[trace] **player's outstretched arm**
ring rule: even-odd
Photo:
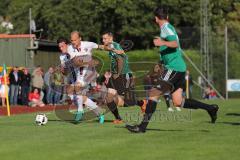
[[[106,51],[111,51],[117,54],[124,54],[125,53],[124,50],[119,50],[109,47],[111,46],[105,45],[98,45],[98,48]]]

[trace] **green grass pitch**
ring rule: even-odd
[[[107,122],[101,125],[94,121],[83,122],[77,125],[61,121],[51,112],[47,114],[49,121],[46,126],[37,126],[34,124],[35,114],[29,114],[6,117],[0,117],[0,160],[24,160],[28,159],[37,160],[82,160],[86,159],[91,160],[142,160],[146,159],[151,160],[155,159],[160,160],[224,160],[228,159],[235,160],[239,159],[240,153],[240,100],[236,100],[220,101],[222,100],[209,101],[220,105],[219,116],[216,124],[211,124],[208,114],[204,111],[200,110],[192,110],[194,111],[185,110],[181,112],[172,114],[167,112],[164,102],[160,102],[157,109],[161,112],[157,112],[149,126],[149,130],[144,134],[133,134],[128,132],[123,125],[113,125],[110,121],[113,117],[109,112],[106,116]],[[122,116],[131,123],[136,123],[137,117],[139,110],[136,106],[129,108],[119,108]]]

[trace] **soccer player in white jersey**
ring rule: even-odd
[[[104,123],[104,115],[100,113],[100,110],[96,103],[87,97],[82,95],[72,93],[72,94],[69,95],[70,97],[73,101],[76,100],[77,108],[78,106],[77,112],[75,118],[75,122],[77,122],[77,123],[82,119],[83,115],[83,103],[99,117],[99,123]],[[67,39],[63,38],[59,38],[57,42],[60,50],[61,50],[60,60],[61,62],[61,66],[64,67],[65,63],[70,62],[70,59],[73,58],[68,52],[68,49],[71,48],[71,45],[68,45],[68,43]],[[74,85],[78,85],[80,83],[84,82],[80,74],[77,71],[77,75],[75,71],[71,66],[70,69],[71,75],[70,73],[71,78],[70,83]],[[71,52],[72,55],[75,52]],[[82,87],[82,84],[81,85]]]
[[[76,73],[77,75],[77,80],[75,80],[83,86],[87,85],[91,83],[92,86],[95,86],[95,83],[94,78],[90,78],[90,77],[94,77],[94,74],[96,74],[95,68],[89,65],[93,60],[92,57],[92,50],[95,49],[99,48],[98,44],[94,43],[95,42],[81,41],[81,36],[79,32],[77,31],[73,31],[71,34],[71,45],[68,46],[68,52],[70,56],[71,59],[75,59],[84,63],[84,65],[82,65]]]

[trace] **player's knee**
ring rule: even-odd
[[[181,107],[182,102],[180,101],[182,100],[173,100],[173,105],[176,107]]]
[[[124,101],[122,97],[121,96],[117,96],[115,99],[115,103],[119,106],[124,106]]]

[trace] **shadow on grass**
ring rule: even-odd
[[[217,122],[219,123],[231,125],[236,126],[240,126],[240,122]]]
[[[97,119],[93,120],[86,120],[84,121],[83,119],[83,122],[90,123],[98,123],[100,121]],[[104,123],[113,123],[113,120],[106,120],[105,118]]]
[[[149,128],[151,129],[145,129],[148,131],[161,131],[174,132],[185,131],[183,130],[173,130],[169,129],[171,130],[158,129],[154,128]],[[115,126],[115,128],[127,128],[124,126]]]
[[[240,116],[240,113],[227,113],[224,115],[229,116]]]
[[[171,132],[181,132],[185,130],[174,130],[168,129],[170,130],[159,129],[152,128],[148,129],[145,130],[149,131],[158,131]]]
[[[99,120],[84,120],[84,119],[81,121],[77,122],[74,120],[68,120],[64,119],[66,120],[52,119],[51,121],[51,119],[47,121],[52,122],[57,122],[64,123],[62,122],[66,123],[70,123],[76,125],[76,124],[85,123],[99,123]],[[104,123],[113,123],[113,121],[111,120],[105,120]]]
[[[166,132],[178,132],[189,131],[187,130],[173,129],[162,129],[150,128],[145,130],[150,131]],[[207,130],[196,130],[202,132],[206,132],[206,133],[211,131]],[[124,126],[115,126],[115,128],[127,128]]]
[[[72,122],[74,120],[47,120],[50,122]]]

